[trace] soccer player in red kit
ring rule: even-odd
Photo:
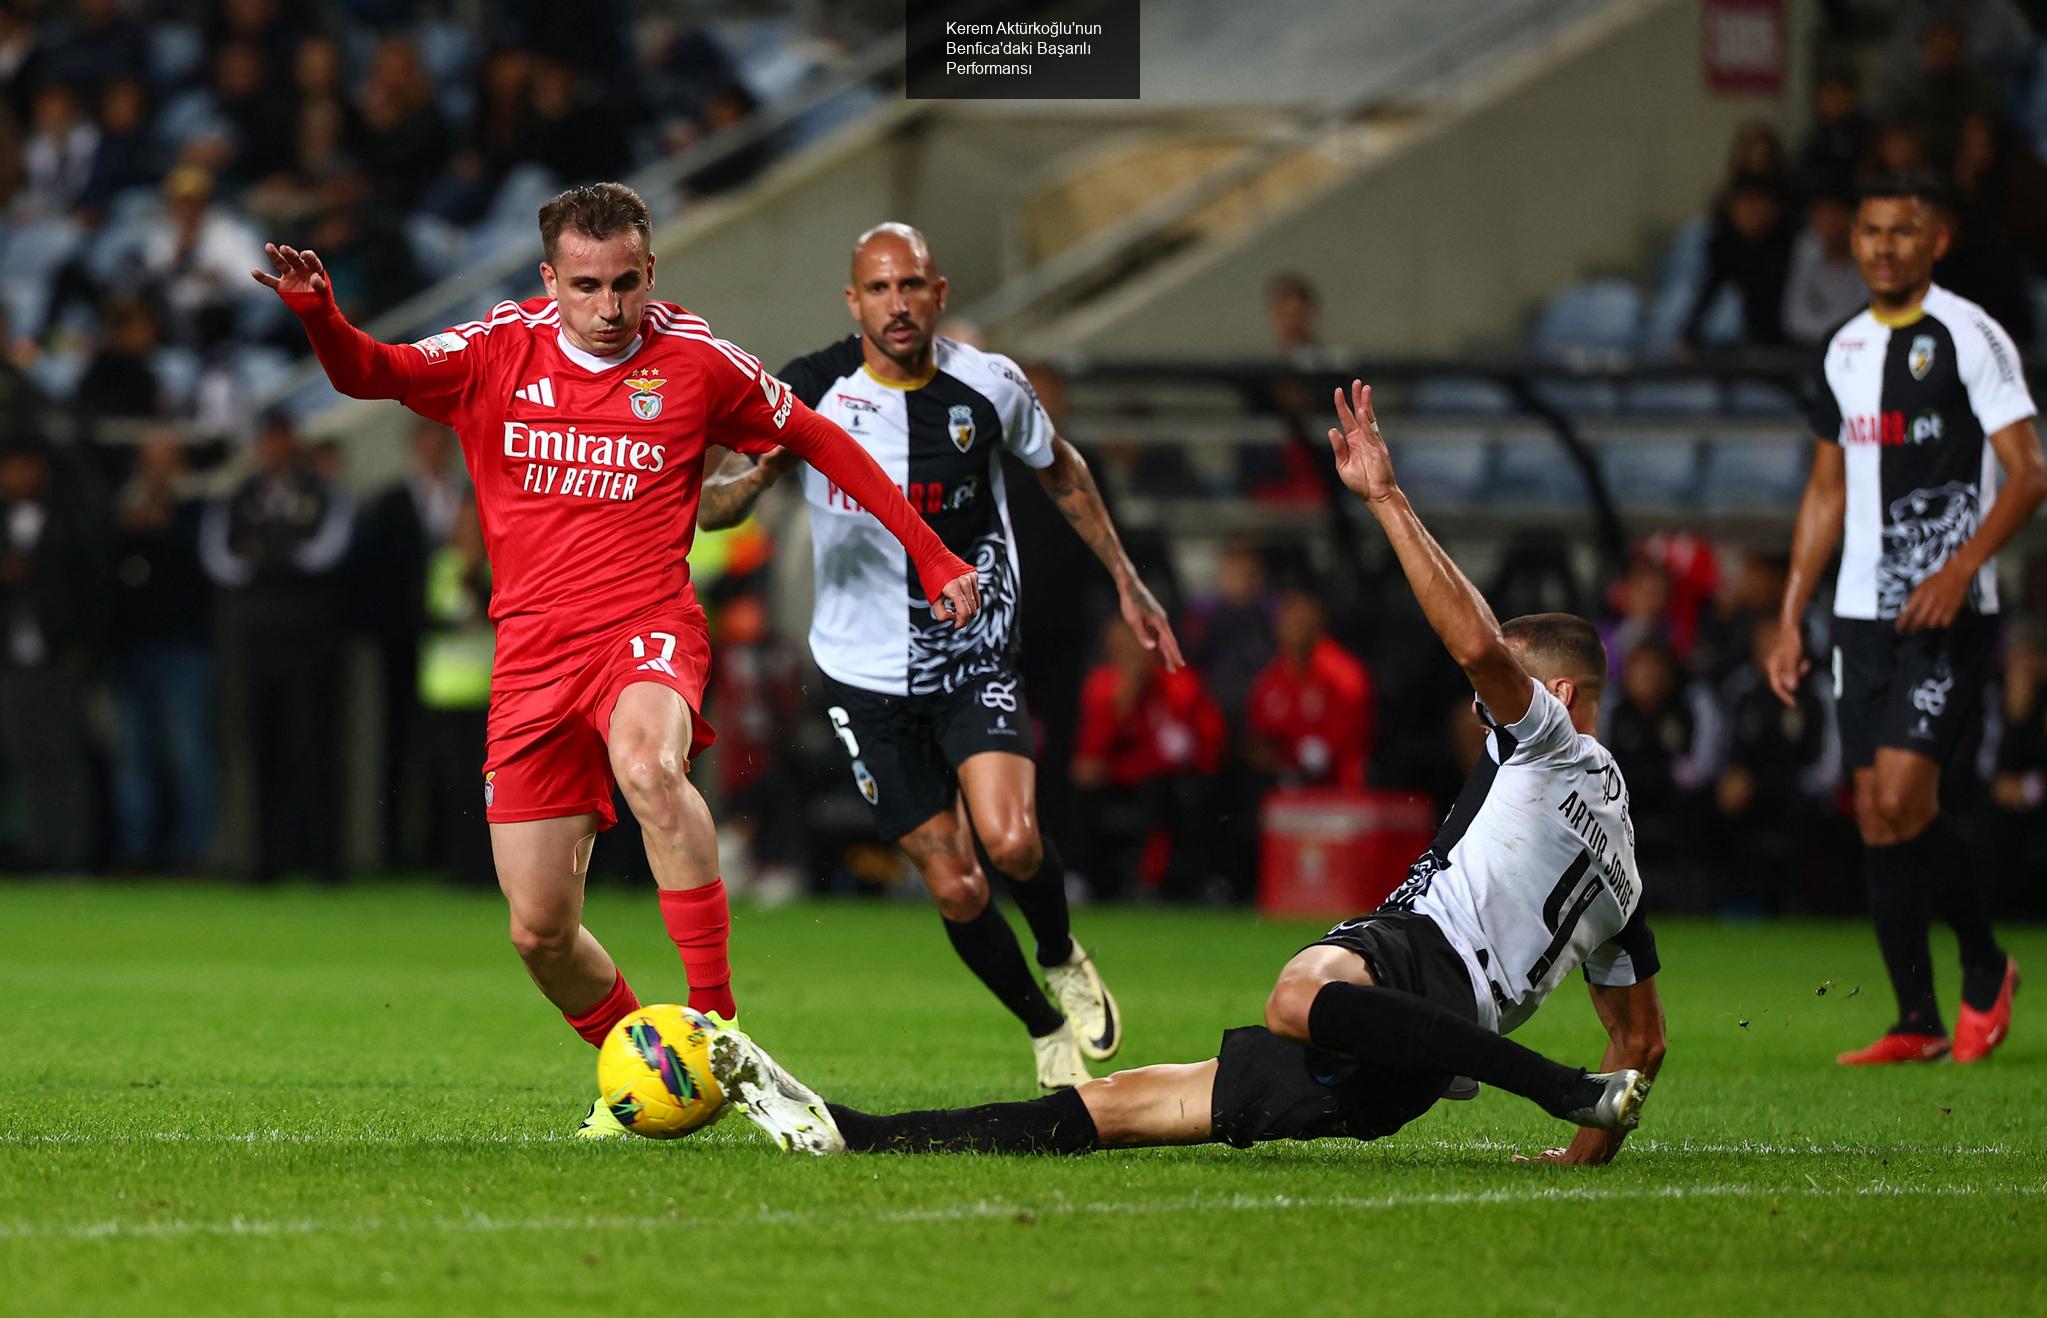
[[[570,189],[539,210],[546,297],[498,304],[484,317],[411,344],[379,344],[346,321],[315,253],[269,245],[276,273],[252,272],[298,315],[334,387],[352,397],[393,399],[458,433],[473,482],[494,577],[491,615],[498,631],[482,789],[512,940],[537,986],[593,1046],[639,1003],[610,956],[581,922],[585,879],[596,833],[614,824],[614,783],[641,824],[665,922],[685,964],[693,1008],[728,1019],[735,1015],[727,953],[729,917],[710,811],[685,774],[715,734],[700,714],[709,661],[705,621],[687,571],[707,446],[754,454],[789,448],[859,499],[905,545],[935,615],[963,626],[980,607],[976,577],[913,510],[871,457],[748,356],[678,305],[650,300],[655,271],[648,206],[627,186],[603,183]],[[584,1123],[585,1134],[622,1130],[600,1100]]]

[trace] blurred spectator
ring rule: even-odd
[[[1628,571],[1611,593],[1613,611],[1598,627],[1610,662],[1610,686],[1620,683],[1626,656],[1637,647],[1652,642],[1669,647],[1674,637],[1671,615],[1672,588],[1669,574],[1651,558],[1639,554],[1631,561]]]
[[[1225,547],[1217,567],[1214,592],[1195,598],[1185,623],[1187,658],[1202,675],[1235,734],[1242,735],[1253,683],[1271,660],[1275,650],[1273,618],[1277,600],[1268,586],[1263,556],[1255,545],[1239,542]]]
[[[514,47],[499,47],[485,54],[476,72],[476,109],[462,139],[442,175],[429,188],[421,203],[424,210],[449,222],[464,224],[480,219],[510,170],[527,157],[534,120],[529,95],[534,63],[533,53]]]
[[[354,510],[346,495],[320,477],[285,416],[267,418],[257,442],[257,470],[231,493],[208,508],[202,530],[202,559],[210,576],[222,588],[229,661],[244,699],[241,724],[252,742],[258,819],[251,877],[272,882],[289,869],[308,869],[332,880],[341,877],[337,764],[343,634],[335,589],[337,572],[350,544]]]
[[[1882,124],[1871,139],[1869,162],[1865,172],[1871,174],[1918,174],[1932,169],[1927,133],[1922,125],[1909,121],[1893,119]]]
[[[163,392],[149,361],[159,345],[156,315],[147,302],[132,295],[111,298],[102,306],[99,323],[103,344],[85,369],[76,394],[76,406],[82,431],[89,437],[96,437],[99,421],[159,418],[168,414]]]
[[[249,40],[233,40],[219,47],[214,56],[214,106],[232,130],[235,147],[232,174],[243,183],[258,181],[290,167],[295,154],[296,120],[294,101],[282,80],[277,77],[263,48]]]
[[[1375,710],[1372,680],[1364,665],[1329,638],[1323,605],[1316,595],[1299,589],[1286,592],[1279,603],[1275,624],[1276,655],[1252,684],[1249,707],[1250,758],[1259,771],[1287,785],[1328,785],[1362,789],[1373,741]]]
[[[446,166],[451,144],[445,123],[435,103],[432,86],[413,43],[397,36],[379,40],[370,72],[357,96],[357,117],[352,138],[352,153],[371,181],[376,206],[401,214],[412,207]],[[592,170],[593,176],[608,177],[608,173]]]
[[[1712,806],[1715,870],[1728,877],[1721,903],[1751,913],[1780,911],[1799,886],[1812,830],[1827,810],[1839,778],[1839,751],[1818,672],[1808,676],[1793,707],[1784,705],[1770,687],[1766,664],[1779,629],[1776,619],[1764,615],[1753,620],[1750,657],[1729,676],[1721,690],[1720,705],[1726,716],[1725,745],[1719,759]]]
[[[217,810],[216,689],[210,585],[199,562],[199,536],[204,504],[187,490],[184,451],[173,431],[152,431],[136,449],[134,475],[119,494],[115,526],[115,585],[109,674],[114,711],[113,782],[116,863],[126,866],[195,869],[207,859]]]
[[[1809,199],[1823,195],[1852,195],[1857,173],[1868,148],[1873,126],[1863,109],[1856,81],[1851,73],[1838,69],[1822,74],[1816,81],[1812,103],[1812,122],[1798,161],[1796,184],[1801,194]]]
[[[1955,161],[1963,121],[1971,114],[1999,114],[2003,105],[2001,91],[1995,78],[1969,63],[1962,29],[1953,18],[1943,16],[1926,23],[1919,33],[1919,67],[1908,76],[1892,82],[1887,110],[1892,118],[1917,124],[1925,131],[1930,164],[1946,175]]]
[[[318,251],[334,285],[340,307],[357,322],[418,289],[419,271],[393,213],[373,201],[369,181],[359,172],[342,172],[327,178],[317,192],[320,208],[306,236],[306,244]]]
[[[422,578],[424,631],[418,648],[419,666],[413,692],[420,708],[421,738],[426,754],[429,815],[441,841],[435,858],[458,885],[485,888],[496,887],[485,813],[488,785],[481,777],[495,633],[488,615],[490,572],[474,498],[465,491],[446,540],[432,552]]]
[[[1128,879],[1139,877],[1145,890],[1183,896],[1208,878],[1213,813],[1204,787],[1219,767],[1227,736],[1223,716],[1192,667],[1168,673],[1120,619],[1111,619],[1101,628],[1105,660],[1086,676],[1071,769],[1072,784],[1084,797],[1080,866],[1101,896],[1128,894]]]
[[[1733,182],[1716,211],[1708,243],[1706,273],[1683,329],[1684,343],[1696,348],[1701,325],[1722,286],[1732,285],[1739,297],[1744,319],[1744,345],[1769,346],[1783,343],[1783,309],[1793,241],[1797,232],[1785,205],[1780,183],[1764,175],[1743,174]]]
[[[30,130],[20,149],[25,182],[17,206],[29,216],[51,218],[69,212],[83,195],[92,176],[101,133],[81,108],[77,93],[71,86],[52,82],[41,87],[34,96]]]
[[[798,648],[772,631],[764,602],[759,595],[748,590],[728,598],[716,611],[716,660],[708,699],[720,734],[716,761],[723,804],[720,813],[720,844],[742,847],[752,870],[743,885],[757,899],[785,899],[800,893],[804,885],[796,865],[804,852],[801,764],[791,752],[789,731],[803,712],[802,678],[806,662]]]
[[[146,185],[155,176],[151,169],[147,93],[141,80],[124,76],[108,83],[100,96],[98,128],[99,138],[86,184],[77,200],[78,207],[97,219],[105,217],[117,196],[130,189]]]
[[[1781,554],[1740,553],[1729,570],[1722,572],[1709,606],[1701,611],[1691,662],[1692,671],[1713,683],[1720,683],[1749,660],[1756,622],[1777,616],[1789,560]]]
[[[0,304],[0,446],[45,435],[45,402],[40,391],[14,358],[15,340],[4,304]]]
[[[0,749],[10,787],[23,805],[24,833],[18,841],[17,861],[32,870],[79,871],[92,862],[100,832],[86,711],[87,685],[93,647],[101,638],[105,599],[104,534],[90,513],[81,492],[58,481],[50,450],[37,440],[19,440],[0,453],[0,617],[5,623],[4,654],[0,654]]]
[[[1962,124],[1953,176],[1958,205],[1963,214],[1972,214],[2012,244],[2033,273],[2047,269],[2047,168],[2029,142],[2007,119],[1981,113],[1967,116]]]
[[[605,108],[592,96],[573,66],[558,59],[538,58],[535,62],[529,101],[532,112],[524,159],[543,165],[558,179],[615,177],[631,164],[627,122]]]
[[[1646,871],[1655,864],[1687,869],[1696,858],[1705,789],[1714,782],[1714,754],[1720,722],[1709,690],[1702,683],[1685,686],[1675,654],[1666,643],[1650,638],[1636,643],[1623,652],[1619,700],[1609,702],[1603,713],[1604,741],[1624,774],[1630,793],[1630,816],[1636,826],[1638,854]]]
[[[1991,784],[1992,830],[1997,873],[2036,877],[2047,872],[2047,629],[2037,617],[2012,626],[2001,677],[2003,733],[1998,745]],[[2034,892],[2027,904],[2037,911],[2041,897]]]
[[[1988,216],[1977,209],[1948,210],[1950,239],[1947,253],[1935,264],[1934,279],[1955,294],[1979,304],[2022,345],[2031,345],[2035,335],[2035,315],[2029,288],[2029,270],[2015,247],[1993,226]]]
[[[1726,192],[1744,183],[1760,183],[1782,199],[1788,199],[1790,191],[1790,175],[1784,144],[1775,127],[1766,121],[1750,120],[1737,129],[1730,151],[1726,183]]]
[[[32,75],[47,82],[64,84],[82,97],[95,97],[105,84],[119,77],[144,78],[148,73],[147,25],[128,12],[123,0],[73,0],[71,15],[45,23],[35,41]]]
[[[771,154],[769,139],[761,138],[736,148],[692,176],[690,183],[692,192],[699,195],[711,195],[735,189],[750,181],[765,166]],[[758,112],[759,102],[735,76],[717,85],[702,104],[700,134],[706,138],[738,125]]]
[[[224,206],[214,204],[214,179],[208,172],[190,165],[172,169],[162,185],[167,222],[150,233],[141,250],[140,268],[166,310],[173,340],[199,349],[226,342],[234,336],[235,309],[263,295],[248,273],[265,262],[262,246],[246,224]]]
[[[1266,286],[1267,314],[1274,347],[1290,369],[1275,374],[1249,399],[1251,411],[1277,416],[1285,435],[1279,442],[1239,445],[1237,487],[1260,501],[1317,505],[1326,502],[1335,482],[1319,422],[1326,399],[1318,401],[1307,373],[1326,368],[1345,355],[1324,343],[1320,334],[1320,293],[1305,276],[1293,271],[1274,275]]]
[[[468,494],[458,471],[456,439],[444,426],[422,419],[413,422],[411,437],[412,464],[405,477],[379,494],[366,509],[356,537],[353,566],[360,609],[380,655],[383,692],[382,725],[383,758],[384,854],[390,865],[410,864],[420,849],[410,843],[407,817],[422,794],[415,787],[421,777],[416,734],[421,637],[427,622],[427,568],[447,543]]]
[[[1892,88],[1907,88],[1924,74],[1928,61],[1927,44],[1935,29],[1945,27],[1951,35],[1940,39],[1953,41],[1952,59],[1997,77],[2021,72],[2031,53],[2034,35],[2022,11],[2010,0],[1907,0],[1892,23],[1883,65]]]
[[[1869,294],[1849,245],[1855,205],[1851,196],[1835,192],[1820,192],[1809,199],[1805,226],[1794,241],[1786,285],[1783,316],[1786,335],[1793,343],[1813,346],[1824,342],[1836,328],[1868,304]]]

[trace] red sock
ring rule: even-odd
[[[639,1004],[632,990],[620,972],[609,992],[596,1004],[580,1014],[563,1013],[565,1021],[587,1042],[594,1046],[601,1046],[613,1027],[626,1016],[639,1008]]]
[[[721,879],[700,888],[659,891],[662,918],[683,962],[690,988],[689,1007],[730,1020],[736,1018],[736,1006],[730,988],[728,949],[730,918],[726,891]]]

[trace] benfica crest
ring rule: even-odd
[[[635,416],[644,421],[652,421],[660,415],[664,400],[658,391],[666,384],[665,379],[648,376],[626,378],[624,383],[632,392],[629,402]]]
[[[975,435],[975,427],[971,407],[963,404],[950,406],[948,414],[948,431],[957,449],[963,453],[971,448]]]

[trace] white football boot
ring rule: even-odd
[[[790,1075],[745,1033],[725,1028],[714,1035],[709,1046],[710,1067],[729,1102],[775,1140],[784,1151],[822,1155],[843,1152],[846,1144],[821,1097]]]
[[[1088,953],[1077,940],[1073,940],[1068,958],[1064,963],[1044,968],[1046,982],[1072,1029],[1081,1052],[1092,1061],[1106,1061],[1119,1050],[1122,1040],[1122,1021],[1118,1005],[1093,965]]]
[[[1070,1023],[1063,1023],[1055,1031],[1032,1039],[1038,1082],[1041,1088],[1048,1090],[1071,1088],[1087,1083],[1092,1078],[1081,1056],[1082,1048]]]
[[[1590,1073],[1586,1078],[1603,1086],[1603,1091],[1596,1103],[1565,1113],[1563,1118],[1580,1126],[1609,1131],[1633,1131],[1639,1123],[1641,1109],[1649,1093],[1651,1081],[1638,1070],[1627,1069],[1609,1073]]]

